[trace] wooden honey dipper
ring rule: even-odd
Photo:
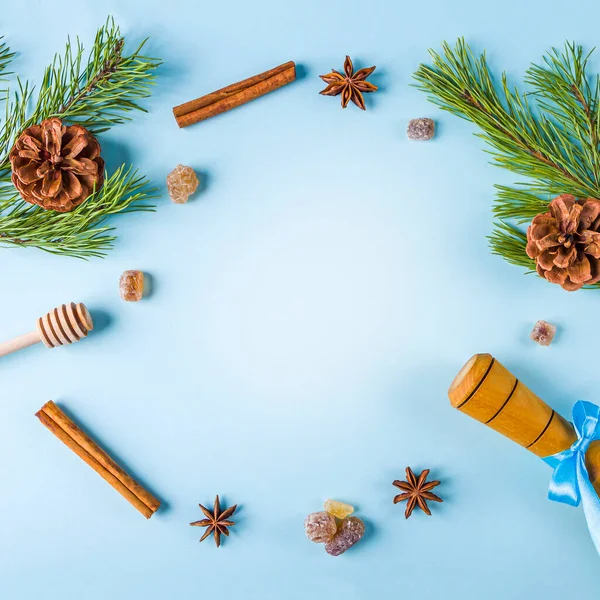
[[[552,409],[513,375],[499,362],[489,354],[476,354],[468,361],[455,378],[450,387],[448,393],[451,405],[514,441],[539,457],[546,457],[568,449],[578,438],[573,425]],[[600,496],[600,440],[591,443],[586,454],[586,465],[593,485]]]
[[[48,348],[52,348],[73,343],[88,335],[93,328],[93,322],[89,312],[84,304],[69,303],[56,308],[37,320],[36,330],[0,344],[0,357],[41,342]]]

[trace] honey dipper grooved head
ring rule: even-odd
[[[37,324],[37,329],[42,341],[46,347],[51,348],[68,344],[78,341],[82,338],[87,336],[89,331],[93,330],[93,322],[90,314],[85,305],[81,303],[77,304],[71,303],[56,308],[44,316],[39,318]]]

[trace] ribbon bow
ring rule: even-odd
[[[600,438],[600,407],[589,402],[579,401],[573,406],[573,422],[578,438],[569,449],[543,459],[548,464],[555,469],[550,482],[548,499],[577,507],[581,502],[590,533],[598,553],[600,554],[600,499],[590,480],[585,461],[585,454],[591,442]]]

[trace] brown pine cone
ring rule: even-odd
[[[595,199],[579,200],[569,194],[562,194],[550,202],[548,212],[537,215],[528,229],[526,251],[529,257],[536,260],[538,274],[553,283],[560,284],[566,291],[575,291],[584,286],[600,281],[600,200]]]
[[[9,155],[12,168],[12,181],[24,200],[29,203],[38,205],[45,209],[60,212],[69,212],[84,202],[92,192],[102,186],[104,178],[104,161],[100,156],[101,147],[95,137],[84,127],[80,125],[65,126],[60,119],[54,117],[28,128],[21,133]]]

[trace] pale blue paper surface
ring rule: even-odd
[[[85,263],[22,250],[0,250],[0,330],[3,340],[30,330],[36,317],[60,302],[84,301],[99,318],[100,330],[82,344],[53,352],[37,347],[0,360],[0,597],[9,600],[147,600],[212,598],[259,600],[431,598],[470,600],[597,598],[598,560],[581,511],[546,500],[549,470],[538,458],[449,407],[445,390],[463,363],[475,352],[490,352],[564,416],[578,398],[599,402],[594,323],[600,306],[600,292],[565,293],[490,255],[484,237],[490,233],[493,183],[513,183],[514,177],[490,166],[471,125],[439,111],[409,85],[412,72],[442,40],[464,35],[477,49],[487,48],[491,66],[519,81],[527,65],[549,47],[573,38],[589,47],[597,43],[600,7],[588,0],[571,9],[555,1],[484,3],[474,1],[370,2],[116,2],[2,3],[2,31],[19,55],[14,69],[35,79],[70,33],[88,42],[110,12],[134,42],[151,35],[148,51],[167,61],[147,114],[101,138],[109,166],[128,160],[160,182],[177,163],[191,164],[206,180],[206,188],[185,206],[173,206],[163,192],[157,214],[117,218],[120,240],[108,260]],[[169,507],[148,522],[45,429],[33,415],[50,398],[61,404]],[[174,124],[171,107],[289,60],[302,64],[305,78],[252,104],[183,131]],[[366,539],[343,557],[333,558],[305,539],[301,521],[329,496],[353,503],[370,530]],[[378,65],[373,80],[382,90],[367,99],[368,111],[340,110],[339,99],[321,97],[318,75],[340,67],[347,52],[359,67]],[[445,503],[405,521],[402,507],[392,505],[394,478],[404,478],[404,466],[431,468]],[[210,504],[218,492],[225,503],[239,503],[238,524],[221,549],[197,541],[202,531],[187,524],[202,517],[196,503]],[[153,275],[153,297],[135,306],[118,299],[119,273],[137,267]],[[404,134],[409,117],[436,118],[439,133],[431,143],[409,143]],[[527,336],[540,317],[559,325],[559,334],[550,349],[536,347]]]

